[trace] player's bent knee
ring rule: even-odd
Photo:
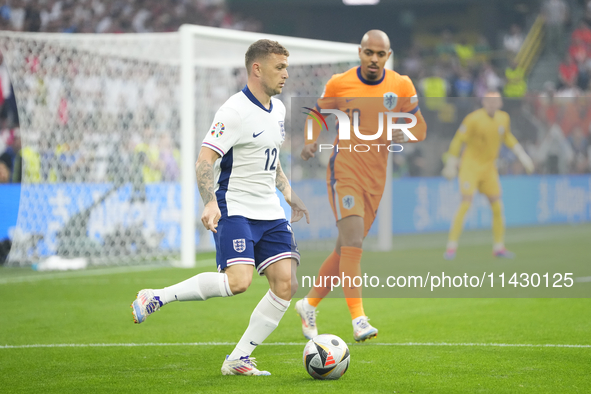
[[[299,284],[297,278],[294,276],[292,276],[291,285],[291,298],[293,298],[293,297],[299,288]]]
[[[275,283],[274,286],[269,286],[271,287],[271,291],[280,298],[286,300],[291,300],[292,292],[292,286],[290,281],[287,282]]]
[[[471,194],[463,194],[462,197],[462,202],[466,202],[471,203],[473,199],[473,195]]]
[[[286,300],[290,300],[292,295],[292,291],[293,283],[290,275],[274,275],[271,277],[267,276],[269,281],[269,285],[272,292],[280,298]]]
[[[500,199],[500,195],[489,195],[488,197],[487,195],[490,204],[492,204],[499,200]]]
[[[251,283],[251,281],[243,280],[242,281],[238,281],[233,283],[231,280],[229,284],[232,294],[236,295],[242,293],[243,293],[247,290]]]
[[[353,237],[344,237],[344,238],[341,243],[341,246],[349,247],[362,248],[363,242],[363,237],[355,236]]]
[[[249,265],[239,265],[230,267],[226,271],[228,278],[228,282],[230,289],[234,295],[242,293],[246,291],[251,284],[252,280],[253,267]]]
[[[293,271],[291,268],[291,259],[286,259],[275,263],[268,267],[265,271],[270,287],[271,291],[279,297],[285,300],[289,300],[291,299],[293,283]]]

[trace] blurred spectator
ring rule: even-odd
[[[582,20],[589,26],[591,26],[591,0],[585,0],[585,4],[583,17]]]
[[[11,23],[12,27],[15,31],[19,31],[23,30],[25,21],[25,15],[26,13],[25,8],[25,4],[24,0],[14,0],[16,1],[11,1],[9,6],[10,10],[10,15],[9,19]]]
[[[407,56],[405,56],[402,62],[402,70],[404,74],[409,76],[414,81],[420,74],[423,68],[423,61],[420,55],[420,50],[418,46],[413,46]]]
[[[537,150],[535,157],[536,161],[541,164],[546,174],[566,174],[574,157],[574,152],[568,141],[564,136],[563,132],[558,124],[553,124],[549,129]]]
[[[590,78],[590,69],[589,71],[590,63],[586,60],[588,59],[578,60],[577,65],[578,72],[577,77],[577,85],[579,89],[583,91],[589,86]]]
[[[462,38],[461,42],[455,45],[455,51],[458,58],[462,66],[466,66],[472,63],[474,59],[475,55],[475,51],[473,45],[469,44],[468,40]]]
[[[511,57],[515,57],[519,51],[524,41],[525,37],[519,25],[513,24],[510,29],[509,33],[505,34],[503,41],[503,45],[504,49],[508,52]]]
[[[461,68],[458,76],[454,82],[453,86],[454,88],[454,96],[459,97],[471,97],[473,93],[474,83],[473,85],[472,76],[468,70],[464,68]]]
[[[11,84],[7,67],[5,63],[2,53],[0,53],[0,120],[4,121],[6,127],[13,127],[18,123],[18,119],[16,103]]]
[[[12,183],[22,183],[22,173],[23,165],[22,152],[21,139],[19,135],[17,134],[12,145],[15,152],[14,164],[12,176]],[[39,179],[36,179],[36,182],[39,182]],[[26,163],[28,164],[35,165],[32,163]],[[31,180],[31,182],[35,182],[35,180]]]
[[[568,21],[569,11],[568,6],[564,0],[546,0],[543,5],[542,11],[545,21],[545,25],[547,41],[547,45],[550,52],[559,56],[562,52],[562,46],[564,42],[563,34],[566,22]]]
[[[9,183],[10,181],[10,176],[12,169],[12,163],[9,155],[5,152],[0,155],[0,184],[5,183]]]
[[[57,146],[55,150],[55,157],[57,164],[57,182],[82,182],[86,174],[83,170],[87,155],[83,154],[86,153],[81,149],[79,135],[71,135],[71,137],[67,138],[67,142]]]
[[[260,31],[262,27],[260,21],[233,15],[228,11],[225,0],[137,0],[133,1],[107,0],[11,0],[0,7],[0,27],[4,30],[9,30],[41,32],[87,33],[160,32],[175,31],[184,23],[189,23],[241,30]],[[7,26],[2,25],[2,21],[7,21]]]
[[[15,137],[15,130],[5,129],[0,134],[0,153],[3,157],[7,164],[10,171],[9,176],[10,181],[13,176],[14,165],[16,156]]]
[[[581,127],[575,127],[572,132],[568,139],[572,146],[574,155],[573,165],[572,172],[577,173],[585,173],[589,172],[589,163],[588,159],[589,141],[588,136],[585,135]]]
[[[180,151],[174,147],[171,139],[168,134],[163,134],[160,138],[160,146],[161,150],[160,155],[160,159],[163,168],[162,181],[167,182],[171,182],[178,181],[180,176],[180,169],[179,165],[180,159]]]
[[[489,60],[491,49],[490,45],[487,39],[484,35],[480,34],[478,38],[477,42],[474,47],[477,62],[486,62]]]
[[[483,63],[475,83],[475,93],[476,97],[484,97],[485,94],[490,91],[499,91],[502,85],[502,81],[500,77],[499,77],[490,63]]]
[[[450,90],[449,84],[445,78],[443,78],[443,70],[439,67],[435,67],[433,71],[433,75],[423,78],[419,84],[419,88],[423,96],[427,98],[425,101],[427,108],[434,110],[439,109],[446,101],[436,98],[443,98],[447,97]]]
[[[436,47],[436,51],[437,55],[442,56],[450,56],[456,54],[456,50],[452,35],[450,31],[446,29],[442,33],[442,40]]]
[[[590,46],[591,44],[591,29],[585,20],[580,20],[578,27],[574,30],[572,34],[571,39],[574,43],[577,39],[578,40],[582,41],[585,45]]]
[[[557,98],[570,99],[568,100],[573,99],[581,96],[582,92],[575,83],[573,83],[569,85],[564,85],[556,92],[555,97]]]
[[[568,139],[572,146],[575,155],[578,154],[582,154],[586,156],[589,144],[589,135],[583,131],[583,127],[577,126],[572,131]]]
[[[41,14],[40,10],[42,6],[41,2],[32,1],[28,2],[24,9],[24,13],[23,30],[31,32],[39,32],[41,28]],[[57,1],[56,4],[60,4]]]
[[[564,61],[559,65],[559,79],[563,86],[575,86],[578,74],[578,68],[571,55],[567,53],[564,57]]]
[[[583,62],[588,58],[589,48],[587,44],[578,36],[577,38],[573,39],[572,43],[569,47],[568,52],[573,59],[576,63]]]
[[[504,88],[504,95],[507,97],[511,97],[516,98],[525,96],[527,92],[527,83],[525,79],[525,70],[519,66],[518,62],[513,58],[511,66],[507,67],[505,71],[506,82]]]
[[[155,135],[152,129],[146,128],[144,131],[144,140],[135,146],[135,154],[138,160],[142,165],[143,182],[147,184],[160,182],[162,179],[163,164],[160,160],[160,148]]]

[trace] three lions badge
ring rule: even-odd
[[[246,246],[245,239],[234,239],[233,242],[233,246],[235,251],[239,253],[242,253],[246,248]]]

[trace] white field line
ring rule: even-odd
[[[117,347],[151,347],[174,346],[235,346],[237,342],[195,342],[193,343],[100,343],[78,344],[40,344],[18,345],[0,345],[0,349],[15,349],[38,348],[72,348]],[[541,348],[591,348],[591,345],[563,344],[518,344],[496,343],[458,343],[436,342],[418,342],[396,343],[385,343],[369,342],[358,346],[418,346],[449,347],[518,347]],[[304,346],[304,342],[275,342],[273,343],[263,343],[262,346]],[[356,344],[348,343],[349,346]]]
[[[128,267],[102,268],[78,271],[73,271],[54,273],[50,273],[35,275],[29,275],[6,278],[0,278],[0,285],[16,283],[30,282],[53,279],[66,279],[84,277],[89,277],[123,273],[149,271],[167,268],[172,268],[169,266],[132,266]],[[591,282],[591,276],[586,276],[584,277],[578,277],[574,278],[574,282],[583,283]],[[209,259],[208,260],[204,260],[201,262],[215,263],[215,259]]]
[[[168,265],[161,266],[155,265],[150,265],[146,266],[133,266],[123,267],[101,268],[97,268],[85,270],[60,272],[45,273],[36,275],[27,275],[4,278],[0,278],[0,285],[6,284],[41,281],[41,280],[58,279],[66,279],[82,277],[90,277],[114,274],[157,270],[169,268],[174,268]],[[215,259],[200,260],[199,262],[201,267],[205,263],[215,263]]]

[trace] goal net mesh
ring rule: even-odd
[[[246,85],[246,73],[243,65],[223,59],[242,59],[248,46],[228,40],[195,40],[196,147],[180,147],[180,87],[179,32],[135,35],[73,35],[0,32],[0,49],[8,67],[17,102],[24,168],[17,225],[12,232],[13,245],[9,258],[9,265],[31,265],[54,255],[66,258],[85,257],[91,265],[121,265],[171,262],[179,258],[183,209],[181,202],[180,165],[180,149],[192,148],[197,152],[217,109],[233,94]],[[280,99],[286,104],[289,118],[289,98],[296,96],[319,96],[330,75],[350,68],[354,63],[344,59],[315,58],[311,56],[308,63],[301,61],[289,68],[290,79]],[[213,250],[211,239],[198,220],[201,205],[197,192],[197,250]],[[284,148],[282,161],[289,164],[290,148]]]

